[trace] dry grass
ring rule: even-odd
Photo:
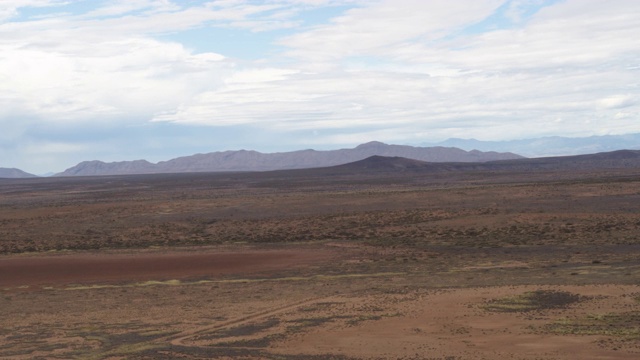
[[[582,301],[584,297],[564,291],[542,290],[536,290],[517,295],[488,301],[483,307],[485,310],[493,312],[524,312],[563,308],[575,303]]]

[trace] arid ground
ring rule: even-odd
[[[371,173],[364,175],[306,173],[302,171],[235,174],[196,174],[0,180],[0,359],[511,359],[640,359],[640,168],[613,171],[529,172]]]

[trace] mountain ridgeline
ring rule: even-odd
[[[263,153],[245,150],[218,152],[181,157],[155,164],[142,160],[105,163],[101,161],[85,161],[55,176],[89,176],[162,173],[260,171],[329,167],[358,161],[374,156],[399,157],[426,162],[454,162],[473,163],[500,160],[509,160],[522,159],[523,157],[513,153],[483,152],[475,150],[467,151],[451,147],[418,147],[399,145],[390,145],[379,142],[370,142],[351,149],[345,149],[325,151],[306,150],[276,153]]]
[[[38,176],[23,171],[19,169],[13,168],[0,168],[0,178],[20,179],[21,178],[34,178]]]
[[[267,154],[247,150],[218,152],[181,157],[155,164],[145,160],[127,161],[106,163],[101,161],[85,161],[55,176],[89,176],[212,172],[245,172],[278,170],[293,171],[301,170],[308,174],[324,175],[341,174],[404,173],[408,172],[435,173],[462,171],[526,172],[531,171],[572,171],[640,168],[640,150],[620,150],[580,155],[527,158],[508,152],[484,152],[476,150],[467,151],[452,147],[417,147],[397,145],[389,145],[378,142],[371,142],[349,149],[323,151],[307,150]],[[0,178],[7,179],[34,178],[38,176],[13,168],[0,168]]]
[[[475,149],[482,151],[510,151],[528,157],[546,157],[590,154],[615,151],[625,149],[636,150],[640,150],[640,133],[635,134],[595,136],[574,138],[562,137],[557,136],[527,139],[503,141],[483,141],[472,139],[467,139],[451,138],[443,142],[426,144],[422,144],[422,146],[436,146],[455,147],[466,150]]]

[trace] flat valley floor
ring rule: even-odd
[[[640,359],[640,169],[562,173],[455,172],[435,174],[388,172],[373,175],[311,174],[303,171],[238,174],[199,174],[0,180],[0,359],[535,359]]]

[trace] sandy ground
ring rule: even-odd
[[[18,256],[2,260],[4,269],[38,264],[37,269],[5,278],[1,299],[4,330],[0,331],[0,357],[15,359],[49,358],[146,359],[166,358],[321,359],[636,359],[640,356],[640,286],[605,284],[562,285],[491,285],[493,278],[487,275],[484,286],[465,285],[452,287],[446,284],[481,269],[478,265],[432,275],[418,266],[426,260],[409,263],[398,261],[383,269],[380,265],[364,268],[361,264],[377,264],[395,251],[372,252],[370,247],[350,244],[329,243],[324,245],[299,246],[294,250],[239,247],[210,248],[203,253],[188,251],[166,252],[147,251],[96,255]],[[514,299],[537,291],[576,296],[576,302],[556,307],[543,303],[521,310],[522,299],[511,303],[505,312],[492,310],[488,305],[503,299]],[[501,270],[525,277],[531,270],[532,263],[505,263]],[[107,273],[89,270],[93,262]],[[487,267],[488,271],[498,271],[500,267]],[[437,276],[449,276],[444,280],[433,280]]]
[[[633,342],[626,343],[623,349],[603,348],[599,342],[603,336],[559,336],[534,330],[564,318],[610,311],[636,311],[640,308],[637,303],[624,296],[630,293],[637,293],[639,287],[588,286],[582,287],[542,287],[547,290],[568,291],[577,294],[593,296],[597,298],[567,309],[550,311],[539,311],[534,314],[502,313],[490,313],[480,307],[488,300],[536,290],[541,287],[499,287],[429,291],[417,291],[408,295],[383,298],[376,297],[335,300],[341,306],[348,304],[355,309],[376,304],[376,313],[381,315],[382,319],[365,321],[356,326],[338,325],[317,329],[274,346],[276,352],[294,354],[298,353],[319,354],[334,353],[361,358],[425,358],[496,359],[636,359],[640,354],[640,344]]]

